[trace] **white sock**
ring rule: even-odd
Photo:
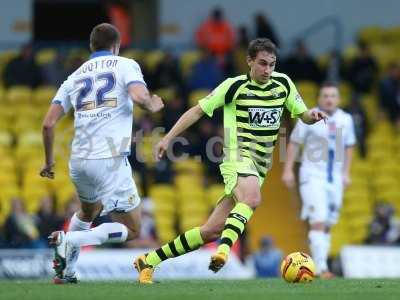
[[[327,263],[328,259],[329,253],[331,245],[331,234],[326,232],[324,232],[324,239],[325,243],[324,244],[324,252],[323,252],[325,256],[324,257],[324,258]],[[326,269],[327,271],[328,269],[328,265]]]
[[[67,255],[67,265],[65,271],[65,275],[71,277],[75,275],[75,269],[76,263],[78,259],[80,251],[80,247],[70,247],[68,252]],[[85,222],[79,219],[76,213],[71,218],[69,226],[68,231],[81,231],[88,230],[91,228],[92,222]]]
[[[106,243],[121,243],[126,241],[128,233],[127,227],[123,224],[114,222],[115,223],[104,223],[92,229],[83,231],[78,231],[68,232],[66,235],[66,242],[75,247],[79,247],[93,245],[100,245]]]
[[[328,270],[327,262],[327,258],[329,249],[329,246],[327,242],[326,235],[323,231],[315,230],[310,230],[308,236],[309,240],[309,244],[311,252],[311,255],[316,265],[317,273],[318,274],[319,274]]]

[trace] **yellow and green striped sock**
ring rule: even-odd
[[[224,229],[221,236],[220,244],[217,250],[218,253],[223,253],[228,255],[232,246],[243,232],[246,224],[251,217],[253,213],[253,209],[247,205],[243,203],[237,203],[228,216],[227,220],[226,220]]]
[[[166,259],[176,257],[190,252],[196,250],[201,247],[204,243],[201,236],[199,227],[196,227],[180,235],[172,241],[153,251],[147,254],[146,258],[146,262],[154,267],[156,266]]]

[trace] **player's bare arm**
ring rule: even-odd
[[[54,173],[53,168],[55,163],[54,160],[53,143],[54,145],[54,128],[58,120],[64,115],[64,111],[62,106],[57,104],[52,104],[49,109],[47,113],[43,122],[42,129],[43,141],[45,153],[45,164],[40,172],[40,176],[45,177],[52,179],[54,178]]]
[[[344,188],[348,187],[351,183],[350,168],[354,150],[354,147],[352,146],[348,147],[346,147],[345,152],[344,162],[343,167],[343,186]]]
[[[311,109],[306,111],[299,116],[302,121],[306,124],[311,125],[319,121],[324,120],[325,123],[328,118],[328,116],[325,112],[314,109]]]
[[[204,113],[200,106],[201,105],[196,105],[184,113],[173,127],[163,139],[156,145],[155,150],[156,159],[161,159],[165,153],[168,148],[169,144],[171,140],[179,135],[189,127],[198,121],[202,117]]]
[[[151,95],[150,93],[144,84],[139,83],[137,84],[130,84],[128,88],[128,92],[133,102],[138,105],[142,108],[153,113],[160,111],[164,106],[162,100],[159,96],[155,95]]]
[[[300,147],[299,143],[289,142],[287,149],[287,155],[282,176],[282,180],[286,186],[290,189],[294,188],[296,185],[296,180],[294,170],[294,166],[296,158],[299,152]]]

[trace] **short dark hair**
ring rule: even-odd
[[[258,38],[251,41],[248,47],[248,55],[251,59],[255,59],[259,51],[265,51],[272,54],[277,55],[277,48],[276,46],[270,39],[266,38]]]
[[[108,50],[114,45],[120,42],[120,33],[116,27],[108,23],[102,23],[94,27],[90,35],[90,47],[92,51]]]

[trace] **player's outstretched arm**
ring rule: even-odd
[[[353,155],[354,147],[352,146],[348,146],[350,147],[346,147],[345,151],[345,155],[343,167],[343,184],[344,188],[346,188],[351,184],[350,169],[352,159]]]
[[[189,127],[196,122],[202,117],[204,113],[200,106],[201,105],[196,105],[184,113],[179,119],[173,127],[161,141],[157,144],[155,148],[155,152],[156,160],[161,159],[167,150],[169,145],[171,141]]]
[[[54,165],[54,155],[53,151],[54,137],[54,128],[57,122],[64,114],[64,110],[62,106],[58,104],[52,104],[49,109],[46,115],[42,125],[42,130],[43,142],[45,153],[45,164],[40,172],[40,176],[45,177],[52,179],[54,178],[54,173],[53,169]]]
[[[328,118],[327,114],[321,111],[314,109],[310,109],[300,114],[300,119],[306,124],[311,125],[319,121],[324,120],[325,123]]]
[[[133,84],[128,85],[128,92],[133,102],[140,106],[142,108],[146,110],[154,113],[160,111],[164,106],[162,100],[159,96],[155,95],[150,95],[150,93],[145,85],[141,83],[137,83]]]
[[[296,180],[294,172],[294,166],[296,158],[299,152],[300,145],[296,143],[292,142],[289,142],[287,149],[287,155],[286,159],[282,176],[282,180],[287,187],[287,188],[291,189],[295,187],[296,185]]]

